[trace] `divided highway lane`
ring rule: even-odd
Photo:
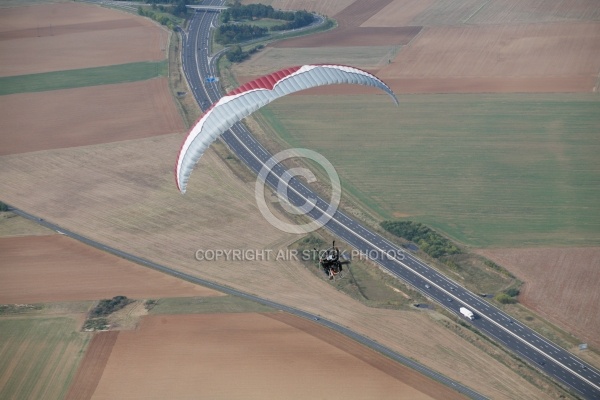
[[[600,373],[571,354],[511,318],[503,312],[436,271],[409,253],[402,253],[402,259],[388,259],[384,257],[377,260],[383,267],[453,312],[460,316],[458,308],[463,305],[473,310],[479,317],[470,323],[529,361],[537,367],[588,398],[600,398]],[[210,30],[216,24],[217,13],[200,12],[193,18],[190,24],[183,56],[186,75],[193,88],[194,95],[204,110],[221,97],[218,84],[204,82],[203,77],[215,75],[214,58],[209,58]],[[363,252],[400,253],[402,249],[369,230],[358,222],[338,210],[326,226],[332,233]],[[271,156],[247,131],[243,125],[237,124],[221,138],[256,174]],[[308,214],[313,218],[318,219],[327,208],[328,204],[298,180],[292,178],[288,184],[289,201],[296,206],[303,206],[308,198],[316,199],[316,207]],[[275,189],[285,172],[282,166],[276,166],[266,179],[269,185]],[[427,290],[425,284],[431,286]]]

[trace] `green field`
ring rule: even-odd
[[[0,319],[0,379],[2,383],[0,387],[0,399],[64,399],[77,367],[81,359],[90,336],[78,331],[77,323],[74,319],[66,317],[11,318],[4,317]]]
[[[18,93],[36,92],[92,86],[130,82],[145,80],[161,76],[166,76],[168,66],[166,60],[158,62],[140,62],[108,66],[34,74],[0,78],[0,95],[6,95]]]
[[[472,94],[468,95],[400,95],[400,107],[396,108],[386,95],[324,96],[303,95],[284,98],[263,109],[263,116],[290,146],[315,149],[328,158],[340,174],[345,190],[385,219],[406,218],[425,223],[463,243],[475,246],[600,245],[600,97],[593,94],[510,94],[504,95]]]
[[[150,310],[149,314],[185,314],[208,313],[236,313],[259,312],[273,312],[274,309],[239,297],[226,295],[228,296],[204,297],[172,298],[167,298],[158,300],[156,305]]]
[[[253,21],[247,20],[243,20],[238,22],[241,24],[244,24],[261,27],[262,28],[266,28],[268,29],[274,26],[285,24],[287,21],[283,20],[279,20],[266,18],[260,18],[262,19],[251,20]]]

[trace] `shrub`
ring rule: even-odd
[[[395,235],[416,243],[427,254],[434,258],[438,258],[449,255],[460,254],[461,252],[454,244],[433,230],[422,224],[417,222],[407,221],[382,221],[381,226],[389,232]]]
[[[111,299],[105,299],[101,300],[97,306],[90,312],[90,318],[94,318],[106,316],[110,315],[110,314],[123,308],[132,301],[125,296],[116,296]]]
[[[515,298],[512,297],[505,293],[501,293],[497,295],[496,294],[495,299],[502,304],[513,304],[517,302]]]

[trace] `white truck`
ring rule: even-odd
[[[474,320],[474,316],[473,312],[468,309],[464,307],[460,307],[459,312],[460,310],[460,313],[471,320]]]

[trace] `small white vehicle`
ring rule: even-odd
[[[468,309],[464,307],[460,307],[459,312],[460,310],[460,313],[471,320],[474,320],[475,316],[474,316],[473,312]]]

